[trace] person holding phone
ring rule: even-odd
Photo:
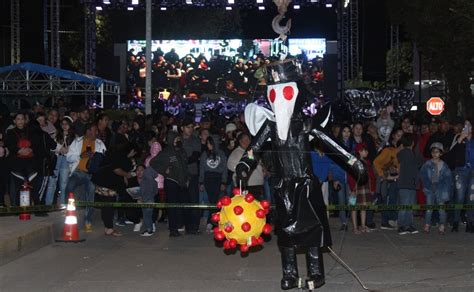
[[[474,204],[474,140],[472,136],[472,125],[470,121],[466,120],[463,128],[460,134],[456,135],[451,146],[450,151],[443,156],[443,160],[452,162],[454,170],[454,186],[455,184],[454,201],[457,204]],[[474,233],[474,210],[467,210],[466,215],[467,219],[466,232]],[[458,232],[460,217],[460,210],[455,210],[453,219],[452,232]]]
[[[95,187],[91,180],[91,175],[87,168],[88,161],[91,159],[96,152],[104,154],[106,150],[104,143],[99,139],[97,139],[98,131],[97,125],[93,123],[85,125],[85,135],[76,139],[72,142],[66,155],[66,158],[70,166],[71,174],[66,189],[66,194],[72,192],[76,194],[76,199],[90,202],[94,202]],[[92,232],[92,221],[93,207],[86,207],[85,212],[85,232]],[[84,185],[84,193],[76,193],[80,186]]]

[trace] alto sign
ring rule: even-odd
[[[441,115],[444,110],[445,103],[444,102],[440,97],[431,97],[427,102],[426,106],[426,110],[432,115]]]

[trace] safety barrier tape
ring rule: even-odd
[[[418,205],[357,205],[353,206],[347,205],[331,205],[327,206],[327,211],[358,211],[362,210],[385,211],[410,210],[418,211],[431,210],[474,210],[474,204],[456,204],[434,205]],[[113,202],[96,202],[78,201],[75,206],[82,207],[89,207],[102,208],[106,207],[117,208],[143,208],[166,209],[170,208],[189,209],[212,210],[217,210],[216,205],[204,204],[183,204],[161,203],[135,203]],[[44,212],[49,212],[63,210],[66,209],[55,206],[43,206],[22,207],[8,207],[0,208],[0,215],[10,214]]]

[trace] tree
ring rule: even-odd
[[[448,93],[448,100],[447,104],[448,114],[451,118],[458,114],[458,104],[462,104],[462,114],[467,115],[467,109],[474,109],[474,102],[471,94],[469,78],[473,69],[474,51],[474,1],[470,0],[387,0],[390,15],[392,23],[402,25],[407,32],[410,38],[420,50],[423,60],[423,66],[443,77],[447,83]]]
[[[396,85],[397,77],[399,81],[399,87],[404,88],[412,78],[412,52],[413,48],[410,42],[401,43],[398,49],[390,49],[387,53],[386,61],[387,81],[388,84]]]

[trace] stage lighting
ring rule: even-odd
[[[293,7],[295,10],[299,10],[300,9],[300,5],[295,5]]]
[[[350,0],[344,0],[344,8],[347,8],[350,2]]]
[[[317,3],[320,1],[318,0],[310,0],[310,3]]]
[[[263,6],[259,6],[258,9],[261,10],[265,10],[265,7]]]
[[[191,5],[192,4],[192,0],[186,0],[186,4]]]
[[[261,4],[265,1],[262,0],[256,0],[256,3]]]
[[[226,6],[226,10],[230,11],[231,9],[232,11],[232,7],[228,6]]]
[[[139,0],[132,0],[132,5],[138,5],[139,4]]]
[[[162,11],[166,11],[168,9],[165,7],[160,7],[161,12]]]
[[[111,4],[110,0],[103,0],[103,4],[107,4],[107,5]]]
[[[417,111],[418,109],[417,105],[413,105],[410,110],[411,111]]]
[[[96,11],[101,11],[104,9],[100,6],[96,6]]]
[[[132,7],[127,7],[128,12],[129,11],[133,11],[135,9]]]
[[[228,4],[234,4],[235,2],[235,0],[228,0]]]
[[[332,6],[332,3],[328,3],[324,6],[326,6],[326,8],[332,8],[333,4]]]

